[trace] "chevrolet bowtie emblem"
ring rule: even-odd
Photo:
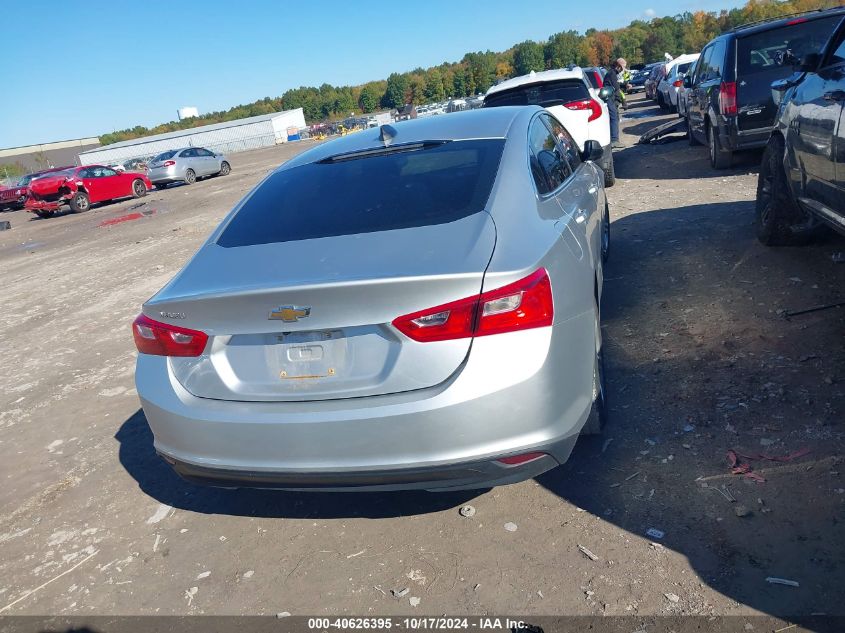
[[[311,307],[289,306],[280,306],[277,310],[271,311],[268,318],[272,320],[281,320],[288,323],[295,322],[310,315]]]

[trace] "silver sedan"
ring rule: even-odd
[[[545,109],[531,106],[493,108],[414,120],[364,131],[315,147],[276,169],[238,204],[179,274],[146,303],[132,327],[137,348],[136,386],[159,453],[184,479],[226,487],[261,487],[300,490],[470,489],[517,482],[565,463],[580,434],[600,432],[605,410],[600,309],[604,263],[609,249],[609,219],[598,143],[588,140],[582,153],[562,125]]]
[[[200,147],[191,147],[166,151],[154,157],[147,167],[147,176],[153,184],[162,189],[173,182],[183,182],[187,184],[192,184],[199,178],[215,175],[228,175],[231,171],[231,166],[225,156]]]

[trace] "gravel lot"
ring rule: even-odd
[[[831,254],[845,250],[845,240],[835,236],[803,249],[768,249],[756,243],[752,225],[758,154],[744,155],[733,170],[715,173],[706,162],[706,151],[682,139],[646,147],[633,145],[638,135],[659,121],[657,109],[635,98],[622,124],[627,148],[616,153],[618,184],[609,191],[613,224],[603,314],[612,412],[605,437],[579,442],[569,464],[535,481],[473,494],[310,494],[202,489],[182,482],[154,455],[151,436],[133,387],[134,355],[130,324],[141,304],[178,270],[237,200],[269,170],[309,145],[305,143],[232,155],[232,175],[152,193],[142,199],[101,206],[85,214],[39,220],[22,211],[2,214],[14,228],[0,234],[3,306],[0,317],[0,608],[3,614],[464,614],[497,613],[602,615],[843,614],[845,490],[842,413],[845,408],[844,311],[834,309],[786,319],[780,312],[842,300],[845,266],[832,263]],[[726,451],[784,456],[806,448],[811,452],[786,461],[751,461],[765,483],[729,473]],[[796,580],[799,588],[766,583],[769,576]],[[477,511],[470,519],[457,512],[467,502]],[[666,533],[662,540],[645,535],[650,527]],[[398,600],[390,592],[408,587],[411,591]],[[136,212],[138,219],[108,222]]]

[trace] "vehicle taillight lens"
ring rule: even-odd
[[[571,102],[564,104],[564,107],[571,110],[590,111],[590,114],[588,118],[588,123],[597,119],[601,116],[601,107],[599,103],[592,99],[586,99]]]
[[[208,335],[202,332],[158,322],[142,314],[135,319],[133,326],[133,334],[136,346],[139,352],[144,354],[164,356],[195,357],[201,355],[206,346]]]
[[[521,465],[543,457],[547,454],[540,452],[532,452],[525,454],[502,458],[495,460],[501,463],[510,466]]]
[[[415,341],[426,342],[461,339],[476,336],[482,336],[548,326],[552,324],[554,311],[550,279],[546,270],[542,268],[523,279],[500,288],[486,292],[478,296],[463,299],[399,317],[393,321],[394,327]]]
[[[683,80],[677,80],[673,82],[673,86],[679,88],[683,86]]]
[[[723,82],[720,87],[719,100],[720,110],[722,115],[737,115],[737,86],[735,82]]]
[[[598,72],[593,71],[593,74],[596,80],[598,85],[598,89],[601,89],[603,86],[603,79],[600,73]]]
[[[163,163],[164,168],[165,167],[167,167],[172,166],[176,164],[176,162],[172,160],[168,160]]]

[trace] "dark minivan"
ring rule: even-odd
[[[705,46],[694,74],[683,79],[688,92],[688,108],[687,119],[691,143],[703,143],[709,146],[711,165],[717,169],[731,167],[733,151],[765,147],[773,127],[777,111],[770,88],[773,81],[788,77],[805,55],[819,52],[826,43],[845,12],[842,7],[756,23],[738,27],[716,38]]]

